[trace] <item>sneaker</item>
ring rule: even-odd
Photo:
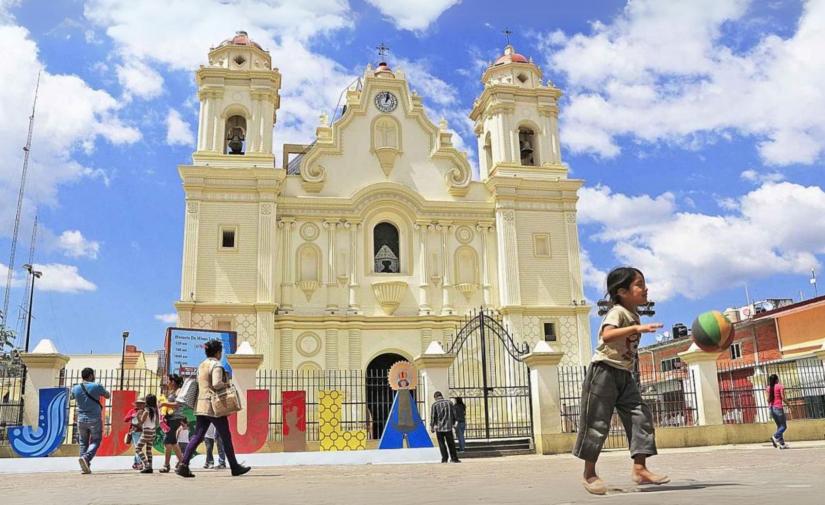
[[[780,446],[784,445],[783,443],[778,440],[775,436],[771,436],[771,441],[773,445],[774,449],[775,448],[781,449],[782,447]]]
[[[84,457],[80,457],[78,460],[79,464],[81,468],[82,474],[92,474],[89,464],[85,459]]]
[[[137,463],[133,463],[132,468],[134,470],[140,470],[142,469],[142,465]]]
[[[778,445],[776,440],[774,436],[771,436],[770,441],[774,448],[778,448]]]
[[[153,473],[153,469],[151,467],[147,467],[140,471],[141,474],[151,474]]]
[[[190,470],[189,465],[181,464],[177,469],[175,473],[180,476],[182,477],[189,478],[194,478],[195,476]]]
[[[227,469],[227,467],[225,463],[222,463],[214,467],[217,470],[223,470]]]
[[[232,469],[231,475],[234,477],[235,476],[240,476],[247,473],[251,470],[251,467],[242,465],[239,464],[236,468]]]
[[[170,466],[168,465],[164,465],[159,471],[159,473],[170,473]]]
[[[213,464],[214,463],[208,462],[203,466],[204,469],[208,469],[213,468]]]
[[[789,447],[784,441],[782,442],[780,442],[780,446],[779,446],[781,450],[788,449]]]
[[[457,459],[453,460],[450,461],[453,463],[461,463],[461,460]]]

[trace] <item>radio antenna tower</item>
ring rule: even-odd
[[[34,122],[37,99],[39,90],[40,72],[38,72],[37,82],[32,110],[29,120],[27,139],[26,144],[23,149],[24,153],[22,171],[17,204],[16,214],[12,239],[10,256],[6,281],[2,313],[0,313],[2,320],[0,327],[5,328],[7,322],[10,291],[15,264],[15,257],[22,207],[27,172],[30,153]]]

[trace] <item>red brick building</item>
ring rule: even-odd
[[[825,295],[757,314],[752,317],[736,321],[739,313],[735,310],[733,314],[735,335],[730,350],[719,355],[718,362],[720,368],[729,368],[740,364],[764,362],[807,355],[821,347],[825,341]],[[640,370],[668,371],[680,367],[679,353],[689,349],[692,340],[688,336],[639,348]]]

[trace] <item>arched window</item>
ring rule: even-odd
[[[382,222],[375,226],[373,233],[374,273],[400,273],[399,254],[399,234],[398,230],[393,224],[386,222]]]
[[[492,172],[493,164],[492,156],[491,135],[488,131],[485,137],[484,148],[484,154],[486,162],[486,168],[488,173]]]
[[[529,128],[523,127],[519,129],[519,145],[521,164],[527,166],[536,166],[535,147],[536,149],[535,135],[533,130]]]
[[[246,148],[246,120],[243,116],[235,115],[227,119],[225,131],[225,137],[224,154],[239,155],[244,155]]]

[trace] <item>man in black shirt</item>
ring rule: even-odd
[[[455,424],[455,416],[454,407],[451,401],[444,399],[441,392],[437,391],[434,395],[435,401],[431,408],[430,419],[430,425],[431,431],[436,433],[439,447],[442,457],[442,463],[446,463],[448,459],[448,448],[450,460],[455,463],[460,463],[456,450],[453,434],[453,428]]]

